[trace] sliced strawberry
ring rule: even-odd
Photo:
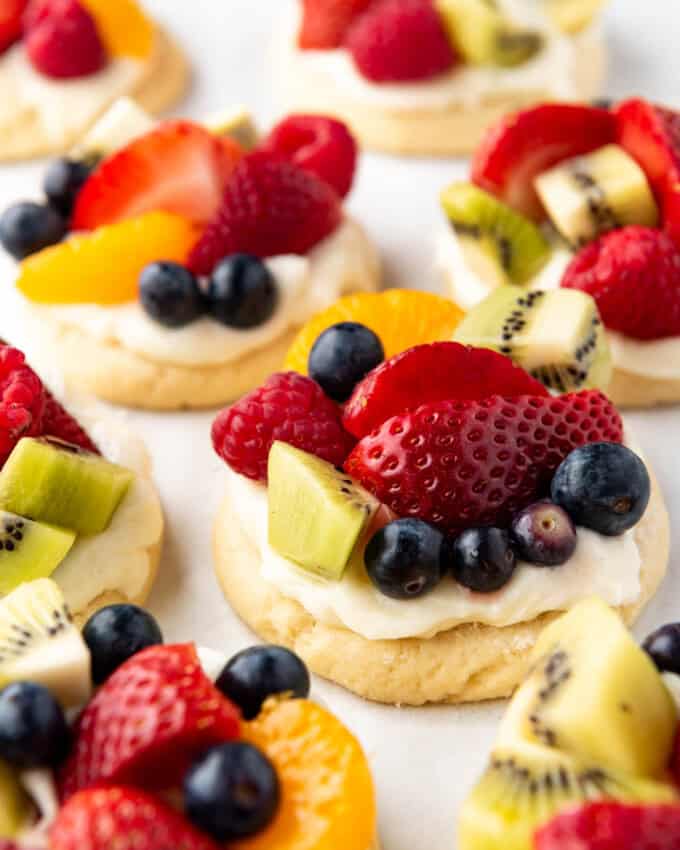
[[[242,154],[240,147],[230,138],[218,139],[204,128],[189,121],[169,121],[138,138],[103,162],[86,181],[78,196],[72,221],[73,230],[88,230],[138,216],[151,211],[163,211],[180,215],[200,225],[207,223],[217,212],[227,183]]]
[[[506,357],[491,350],[474,348],[453,342],[438,342],[412,348],[387,360],[371,372],[356,387],[344,410],[343,423],[345,429],[358,438],[362,438],[392,416],[405,413],[425,404],[441,401],[476,400],[496,394],[502,394],[507,397],[523,395],[547,396],[548,392],[545,387]]]
[[[83,711],[74,730],[74,745],[71,756],[61,771],[59,781],[61,797],[65,800],[80,790],[104,783],[119,783],[154,789],[172,788],[180,784],[187,769],[197,756],[213,745],[237,738],[240,730],[239,712],[215,687],[203,672],[195,647],[187,644],[174,646],[154,646],[135,655],[110,677]]]
[[[21,37],[22,31],[22,19],[28,0],[3,0],[0,3],[0,53],[3,52]]]
[[[302,19],[298,36],[298,46],[303,49],[331,49],[340,47],[350,26],[375,0],[302,0]]]
[[[546,104],[510,115],[490,130],[474,156],[472,164],[472,182],[496,196],[519,212],[538,220],[543,217],[543,208],[533,186],[535,177],[563,160],[588,153],[614,141],[616,137],[616,118],[608,110],[592,107],[564,104]]]

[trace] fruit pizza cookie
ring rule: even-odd
[[[604,0],[344,0],[297,0],[298,15],[285,31],[280,50],[280,72],[288,107],[334,114],[348,122],[366,147],[399,154],[457,155],[470,153],[478,143],[485,129],[509,110],[526,107],[546,99],[586,101],[599,95],[605,73],[605,51],[597,21]]]
[[[144,12],[136,0],[3,0],[0,4],[0,160],[16,160],[66,151],[120,96],[131,95],[149,111],[159,112],[173,105],[184,93],[190,77],[188,64],[179,47]]]
[[[7,251],[21,262],[16,283],[35,339],[49,362],[57,362],[69,384],[116,403],[159,410],[216,406],[238,397],[278,368],[294,335],[309,317],[348,291],[376,289],[380,275],[377,254],[360,225],[344,212],[343,201],[352,185],[357,157],[355,141],[342,123],[322,117],[290,116],[259,141],[247,115],[237,110],[219,115],[204,125],[180,119],[156,125],[130,101],[121,101],[94,128],[73,156],[52,163],[45,178],[46,203],[15,203],[0,219],[0,237]]]
[[[261,387],[218,415],[211,432],[215,450],[225,462],[226,494],[215,528],[216,570],[224,591],[234,608],[259,635],[294,648],[315,671],[368,698],[389,703],[461,702],[509,696],[529,667],[529,652],[544,624],[588,595],[599,595],[631,621],[655,591],[667,568],[669,521],[660,491],[612,402],[600,390],[580,390],[553,397],[540,381],[500,353],[449,341],[462,315],[450,301],[420,292],[394,291],[346,298],[304,328],[287,357],[290,371],[273,374]]]
[[[454,338],[466,343],[487,346],[508,354],[554,390],[564,391],[596,386],[605,388],[617,405],[646,407],[680,400],[680,114],[634,98],[609,109],[549,104],[509,116],[490,132],[473,157],[471,183],[455,183],[441,194],[448,225],[439,238],[437,258],[449,295],[469,313]]]
[[[680,624],[668,624],[651,635],[640,649],[615,613],[599,599],[586,599],[544,630],[532,651],[532,672],[513,697],[503,719],[486,770],[459,812],[458,850],[676,850],[680,845],[680,755],[677,698],[680,667]]]
[[[310,676],[303,662],[289,650],[276,646],[249,647],[230,659],[216,651],[197,647],[192,643],[167,645],[153,616],[131,604],[103,607],[88,620],[82,633],[70,622],[64,598],[52,580],[42,579],[25,584],[0,603],[0,641],[7,646],[17,633],[26,637],[19,649],[4,650],[0,659],[0,843],[2,850],[214,850],[377,850],[376,804],[371,774],[359,742],[334,715],[309,698]],[[54,628],[55,611],[61,616]]]

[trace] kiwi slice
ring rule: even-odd
[[[20,783],[18,776],[7,763],[0,761],[0,839],[13,839],[26,824],[30,809],[28,800]]]
[[[492,261],[503,277],[509,283],[524,284],[534,277],[549,260],[551,253],[550,245],[541,232],[533,223],[488,193],[469,183],[457,182],[445,189],[440,198],[444,211],[457,235],[467,258],[474,253],[481,253],[486,264]]]
[[[107,528],[115,511],[126,493],[134,477],[130,470],[109,462],[76,446],[51,438],[23,438],[15,447],[0,473],[0,508],[33,519],[70,529],[81,534],[98,534]]]
[[[659,211],[650,186],[644,173],[636,161],[617,145],[608,145],[592,153],[568,160],[535,178],[535,188],[555,227],[570,244],[578,248],[610,230],[628,225],[656,226],[659,219]]]
[[[79,629],[73,624],[71,615],[59,588],[51,579],[40,579],[22,585],[0,601],[0,689],[14,681],[32,681],[46,686],[65,707],[80,706],[88,700],[91,692],[90,656]]]
[[[437,7],[443,19],[450,38],[457,50],[467,63],[477,65],[495,65],[505,67],[510,67],[522,64],[537,54],[543,48],[543,36],[535,30],[519,27],[505,17],[492,0],[437,0]]]
[[[282,442],[275,442],[270,452],[268,466],[269,542],[275,551],[309,571],[331,580],[339,580],[345,571],[357,543],[379,507],[378,500],[346,474],[325,461]]]
[[[11,513],[0,511],[0,596],[9,593],[24,582],[49,577],[66,556],[76,539],[76,534],[72,531],[26,519]]]
[[[500,286],[467,314],[454,333],[454,340],[472,346],[492,349],[508,356],[551,389],[561,392],[590,388],[606,388],[611,380],[612,362],[606,334],[594,299],[582,291],[566,289],[526,291],[519,295],[516,287]]]

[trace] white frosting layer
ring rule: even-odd
[[[641,556],[632,530],[619,537],[609,538],[579,527],[577,549],[568,563],[553,569],[536,567],[521,561],[511,582],[495,594],[474,594],[446,577],[433,592],[417,600],[401,601],[385,597],[373,586],[360,565],[350,567],[341,581],[331,582],[312,576],[275,552],[268,543],[268,508],[266,488],[229,470],[227,480],[228,498],[238,521],[259,554],[261,575],[284,595],[297,601],[318,621],[332,625],[341,625],[370,640],[427,637],[464,623],[480,623],[500,627],[531,620],[544,612],[565,609],[584,598],[595,595],[616,606],[634,602],[640,595]]]
[[[608,329],[608,334],[614,366],[629,373],[652,379],[680,379],[680,337],[648,341],[639,341]],[[466,263],[457,235],[452,228],[446,227],[438,234],[435,252],[435,264],[444,284],[446,294],[464,309],[469,310],[489,294],[494,286],[493,281],[484,279]],[[563,274],[573,255],[565,247],[554,250],[550,261],[528,285],[530,289],[555,289],[559,287]]]
[[[210,318],[203,318],[185,327],[177,329],[167,328],[149,318],[138,301],[111,307],[92,304],[68,305],[29,305],[32,311],[67,325],[73,325],[103,341],[117,342],[125,348],[157,362],[191,366],[231,363],[248,354],[264,348],[291,330],[305,323],[308,318],[331,304],[346,292],[368,288],[375,279],[377,260],[374,250],[358,224],[347,218],[338,229],[304,256],[278,256],[266,261],[279,287],[280,299],[273,316],[264,324],[248,330],[240,330],[229,328]]]

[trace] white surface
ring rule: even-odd
[[[385,850],[453,850],[456,808],[482,768],[503,706],[498,705],[410,710],[372,706],[324,683],[317,689],[342,718],[358,733],[371,759],[379,794],[381,836]],[[210,447],[209,430],[213,415],[156,415],[129,413],[130,420],[146,438],[155,459],[157,480],[167,513],[168,535],[161,579],[152,597],[152,608],[164,624],[166,639],[193,640],[230,653],[255,641],[231,613],[213,580],[210,543],[212,520],[223,490],[223,469]],[[235,101],[248,103],[264,123],[276,114],[270,92],[272,71],[267,62],[269,42],[284,2],[276,0],[146,0],[183,39],[199,70],[194,91],[182,111],[196,117]],[[433,289],[431,247],[438,216],[436,197],[446,181],[465,174],[463,163],[408,161],[366,155],[350,207],[368,226],[386,258],[389,282]],[[679,103],[680,53],[676,47],[680,26],[680,6],[668,0],[613,0],[606,26],[613,58],[608,94],[618,96],[639,93]],[[680,457],[673,429],[680,427],[680,409],[631,416],[640,442],[658,472],[672,511],[680,514]],[[639,635],[661,622],[680,617],[680,533],[674,533],[675,553],[667,582],[640,622]],[[41,170],[38,166],[0,167],[0,207],[19,196],[34,194]],[[0,316],[0,332],[12,337],[6,312]]]

